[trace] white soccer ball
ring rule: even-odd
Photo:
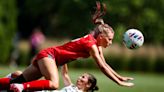
[[[127,48],[132,49],[136,49],[142,46],[144,42],[144,36],[143,35],[139,30],[135,29],[130,29],[126,31],[123,36],[123,42]]]

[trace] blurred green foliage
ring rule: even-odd
[[[20,4],[19,8],[20,10],[20,16],[24,16],[23,19],[25,18],[28,20],[21,21],[22,30],[29,32],[31,30],[36,26],[41,26],[43,27],[43,31],[49,36],[56,37],[69,37],[74,38],[79,37],[89,32],[89,30],[92,30],[94,25],[92,23],[91,18],[91,14],[95,9],[95,0],[89,1],[91,0],[66,0],[68,1],[62,0],[24,0],[21,3],[22,0],[17,0]],[[132,28],[136,28],[142,31],[145,37],[145,42],[147,43],[164,44],[164,35],[163,37],[164,31],[164,19],[163,15],[164,15],[162,11],[164,11],[164,1],[162,0],[109,0],[99,0],[102,2],[106,4],[107,6],[107,13],[104,17],[105,22],[109,24],[113,27],[116,32],[115,42],[120,42],[122,38],[122,33],[126,31],[127,29]],[[27,27],[31,27],[31,29],[29,28]]]
[[[16,22],[17,17],[17,13],[16,0],[0,0],[0,51],[1,53],[0,58],[0,62],[3,63],[8,60],[8,57],[10,53],[10,50],[12,42],[12,36],[13,38],[15,31],[16,33],[17,27],[16,27],[17,25],[17,20]]]
[[[109,55],[112,57],[106,56],[105,55],[106,61],[114,70],[124,70],[128,71],[145,72],[149,72],[164,73],[164,60],[163,62],[164,58],[162,57],[158,58],[154,60],[152,60],[147,57],[139,57],[141,58],[136,57],[132,57],[127,59],[126,57],[122,56],[115,56]],[[98,67],[96,63],[93,59],[89,58],[87,59],[77,60],[72,62],[68,64],[69,66],[74,68],[91,69],[95,69],[97,68],[98,70]]]
[[[91,15],[95,9],[95,0],[0,0],[0,51],[1,53],[0,58],[0,62],[7,62],[8,57],[11,49],[12,39],[17,30],[21,33],[22,37],[28,38],[32,30],[36,27],[40,26],[47,37],[52,37],[56,38],[67,37],[74,38],[79,37],[87,33],[92,30],[94,26],[91,19]],[[164,1],[162,0],[99,0],[107,5],[107,14],[103,17],[105,22],[112,26],[115,31],[115,35],[114,42],[122,43],[122,35],[127,29],[132,28],[136,28],[142,31],[145,38],[145,43],[152,44],[164,45],[164,15]],[[161,68],[155,67],[156,70],[160,70]],[[144,57],[142,61],[147,61]],[[141,65],[137,67],[142,67]],[[118,59],[118,61],[122,59]],[[119,67],[125,67],[124,66]],[[161,64],[156,64],[159,65]]]

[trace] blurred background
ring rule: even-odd
[[[95,4],[96,0],[0,0],[0,66],[0,77],[13,70],[8,69],[22,69],[30,64],[31,58],[41,49],[52,46],[56,45],[60,45],[70,40],[75,38],[80,37],[90,32],[94,27],[92,22],[91,17],[95,9]],[[131,75],[132,73],[133,77],[137,76],[138,80],[134,81],[137,87],[131,89],[132,92],[159,92],[163,90],[164,82],[164,28],[164,0],[99,0],[107,5],[107,14],[103,17],[105,22],[112,26],[115,32],[115,37],[112,46],[104,49],[104,53],[107,61],[115,70],[126,75]],[[89,71],[95,73],[98,77],[99,82],[99,78],[104,80],[100,81],[100,92],[108,92],[109,89],[111,92],[120,92],[124,90],[127,92],[130,89],[116,88],[119,86],[113,85],[115,83],[105,82],[106,78],[103,74],[99,75],[100,70],[97,70],[97,66],[91,58],[80,60],[76,61],[69,64],[71,71],[78,72],[77,68],[82,72]],[[131,28],[135,28],[139,30],[144,34],[145,40],[144,45],[140,48],[136,50],[130,50],[125,47],[122,43],[122,36],[125,31]],[[73,80],[76,76],[76,73],[72,73]],[[106,85],[102,85],[106,83],[109,84],[110,88]],[[147,77],[149,79],[146,81]],[[139,86],[138,88],[137,84],[137,82]]]

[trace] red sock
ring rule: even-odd
[[[10,78],[1,78],[0,81],[0,90],[5,90],[9,89],[10,85]]]
[[[24,90],[32,90],[30,91],[35,90],[46,90],[50,89],[49,80],[35,80],[37,81],[33,81],[24,83],[23,82]]]

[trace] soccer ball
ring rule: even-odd
[[[126,47],[130,49],[136,49],[142,46],[144,42],[144,37],[142,33],[138,30],[136,29],[130,29],[126,31],[123,35],[123,42]]]

